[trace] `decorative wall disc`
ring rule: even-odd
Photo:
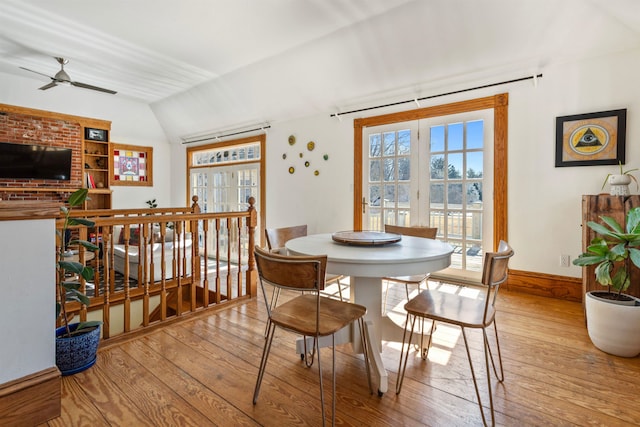
[[[295,171],[295,169],[292,165],[288,170],[290,174],[293,174]]]
[[[304,165],[306,166],[304,167],[309,167],[310,166],[310,162],[309,161],[305,161]]]
[[[319,174],[319,170],[315,170],[314,173],[315,176],[318,176]]]
[[[311,141],[307,143],[307,148],[309,151],[313,151],[315,147],[315,142],[313,141]]]
[[[283,152],[282,157],[283,160],[287,158],[287,154],[285,152],[284,154]]]
[[[288,138],[288,141],[289,145],[294,145],[296,141],[296,139],[294,135],[290,135]]]

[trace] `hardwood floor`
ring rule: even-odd
[[[166,327],[147,332],[130,340],[109,342],[100,349],[97,363],[89,370],[63,379],[62,416],[49,422],[48,426],[256,426],[321,425],[317,364],[307,369],[296,354],[293,334],[277,331],[257,405],[251,403],[262,349],[266,312],[261,298],[216,312],[200,313]],[[493,383],[497,425],[607,426],[640,425],[640,358],[628,359],[610,356],[594,348],[587,337],[581,304],[501,291],[497,317],[505,371],[505,383]],[[401,395],[394,394],[400,343],[384,342],[383,359],[390,374],[389,392],[381,397],[369,394],[362,357],[352,353],[350,344],[339,346],[337,353],[337,424],[347,426],[453,426],[482,425],[461,335],[457,329],[439,324],[427,363],[412,350]],[[331,350],[322,350],[327,417],[330,417]],[[484,383],[483,396],[487,396],[481,349],[481,335],[472,331],[472,354]],[[390,297],[388,310],[397,311],[403,303]],[[405,293],[403,287],[397,287],[396,297]],[[392,316],[403,320],[402,314]]]

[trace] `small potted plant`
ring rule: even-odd
[[[595,270],[596,281],[608,289],[601,291],[590,291],[585,296],[585,309],[589,336],[595,346],[608,353],[626,357],[634,357],[640,354],[640,299],[623,293],[631,283],[630,268],[640,268],[640,206],[630,210],[627,215],[624,229],[615,219],[605,216],[600,217],[604,224],[589,221],[586,225],[598,234],[591,242],[586,252],[574,260],[573,264],[581,267],[596,265]]]
[[[93,269],[76,261],[66,259],[69,253],[67,249],[69,245],[80,245],[91,251],[99,249],[95,244],[85,240],[74,239],[67,242],[71,226],[79,225],[90,227],[94,226],[94,222],[81,218],[70,218],[70,212],[74,207],[81,206],[88,197],[88,189],[80,189],[71,194],[67,202],[67,206],[60,207],[64,222],[61,230],[57,230],[59,242],[56,267],[57,273],[57,288],[56,316],[60,319],[62,326],[56,329],[56,364],[64,376],[88,369],[95,363],[100,336],[100,321],[69,323],[74,317],[66,312],[66,303],[74,301],[89,306],[90,300],[81,290],[80,276],[86,281],[93,279],[94,273]]]
[[[638,168],[631,169],[627,170],[623,170],[622,164],[623,163],[619,162],[620,174],[614,174],[610,173],[606,176],[601,189],[604,189],[608,181],[610,185],[610,195],[617,196],[626,196],[630,194],[629,185],[633,179],[636,184],[636,191],[639,187],[639,183],[635,176],[631,173],[638,170]]]

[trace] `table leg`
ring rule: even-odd
[[[368,308],[365,317],[365,333],[369,347],[369,354],[371,365],[371,372],[374,377],[374,384],[377,380],[379,394],[385,393],[388,389],[388,376],[381,357],[381,348],[382,333],[381,329],[382,321],[382,295],[381,278],[359,277],[351,277],[350,281],[352,301]],[[362,353],[361,340],[358,329],[354,327],[352,342],[353,347],[356,352]]]

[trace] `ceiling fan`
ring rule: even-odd
[[[94,90],[111,94],[115,94],[118,92],[111,90],[71,80],[71,79],[63,67],[70,61],[64,58],[56,57],[55,58],[62,68],[52,77],[40,72],[28,69],[23,67],[18,67],[27,71],[42,75],[51,79],[51,82],[39,88],[41,90],[46,90],[54,87],[60,84],[68,84],[77,87]]]

